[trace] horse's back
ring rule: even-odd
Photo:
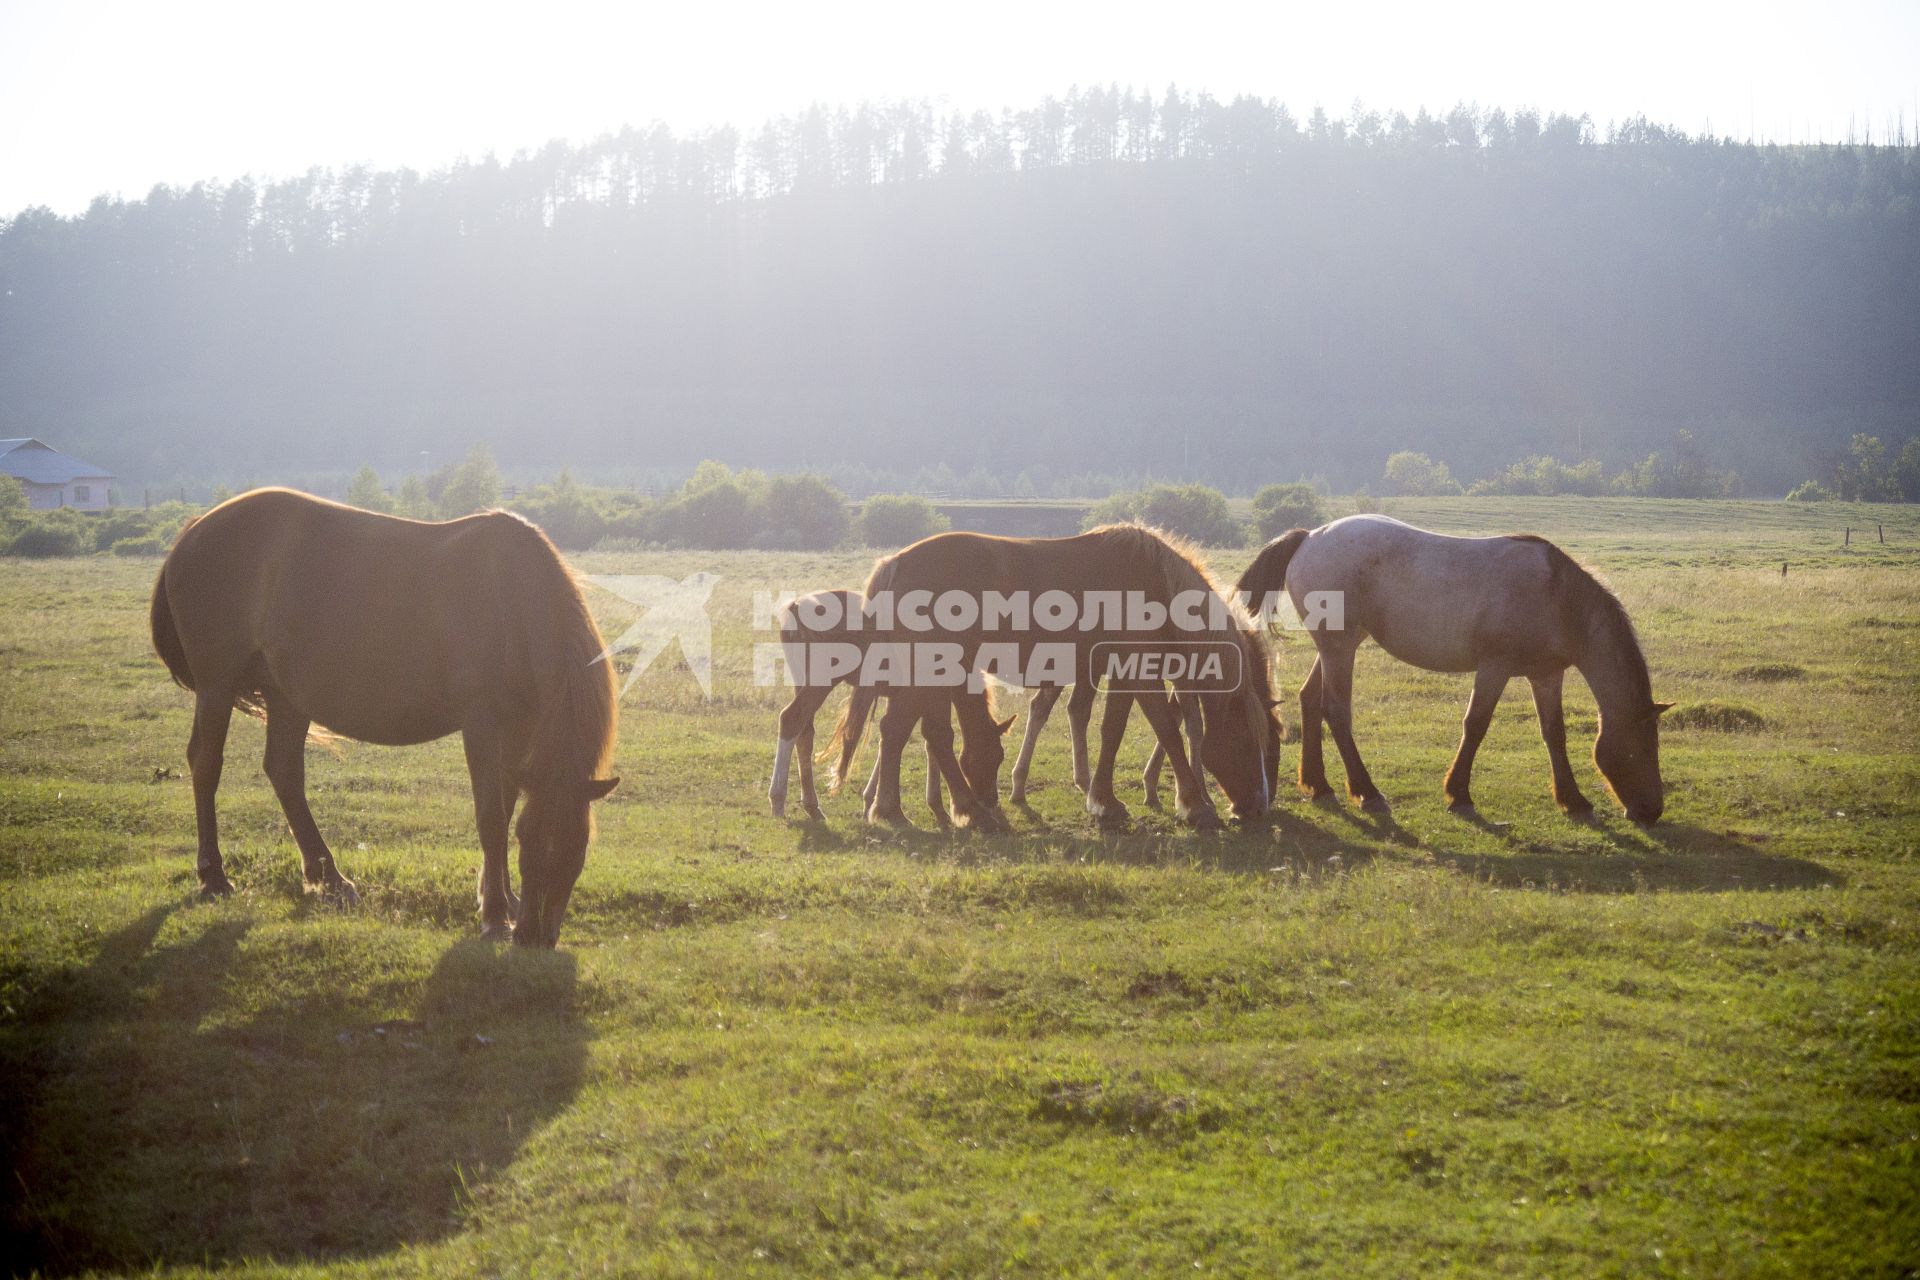
[[[1564,645],[1552,608],[1553,546],[1543,540],[1515,536],[1463,537],[1425,530],[1388,517],[1370,514],[1347,517],[1316,529],[1297,550],[1286,575],[1289,593],[1304,613],[1308,593],[1340,592],[1346,628],[1371,636],[1394,657],[1431,670],[1462,671],[1477,669],[1495,649],[1539,651],[1550,663]]]
[[[500,571],[510,563],[500,554],[514,538],[540,536],[516,517],[494,514],[435,525],[383,516],[289,490],[252,491],[211,510],[184,531],[162,570],[162,583],[191,666],[219,685],[241,685],[265,677],[315,721],[339,733],[374,741],[418,741],[448,733],[462,690],[498,664],[499,655],[482,652],[496,630]]]

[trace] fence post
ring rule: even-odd
[[[1846,528],[1843,540],[1843,546],[1850,547],[1851,526]]]

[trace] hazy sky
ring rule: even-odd
[[[101,191],[140,197],[155,183],[283,174],[356,161],[434,169],[462,154],[509,153],[554,137],[581,138],[659,118],[679,129],[729,121],[745,126],[810,103],[923,95],[966,109],[1025,105],[1072,85],[1102,82],[1278,96],[1302,114],[1317,104],[1342,115],[1356,97],[1379,109],[1445,108],[1457,101],[1589,114],[1599,123],[1637,113],[1690,130],[1783,140],[1838,139],[1903,114],[1911,137],[1920,100],[1920,0],[1833,0],[1819,4],[1622,0],[1599,7],[1527,3],[1210,4],[1193,0],[1065,5],[974,0],[964,3],[595,5],[559,2],[514,6],[464,0],[192,2],[188,0],[0,0],[0,217],[35,203],[73,212]]]

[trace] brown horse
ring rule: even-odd
[[[1470,769],[1504,687],[1515,675],[1528,677],[1552,770],[1553,795],[1566,813],[1580,817],[1593,810],[1573,776],[1566,749],[1562,689],[1566,668],[1578,668],[1593,692],[1602,717],[1594,757],[1603,778],[1635,822],[1657,822],[1665,803],[1659,764],[1658,717],[1673,704],[1654,702],[1646,663],[1626,611],[1611,592],[1555,545],[1535,535],[1465,538],[1434,534],[1383,516],[1358,514],[1312,530],[1294,529],[1265,546],[1241,582],[1257,601],[1284,589],[1308,626],[1319,655],[1300,693],[1301,729],[1300,784],[1316,797],[1331,795],[1320,752],[1323,718],[1342,754],[1351,795],[1368,809],[1385,810],[1386,803],[1360,758],[1350,727],[1354,652],[1371,635],[1390,655],[1425,670],[1476,673],[1457,756],[1444,781],[1445,795],[1454,811],[1471,814]]]
[[[814,780],[814,731],[817,712],[836,685],[857,683],[859,669],[855,666],[824,679],[812,679],[810,656],[814,645],[834,645],[849,653],[863,650],[873,632],[853,625],[865,602],[860,592],[833,590],[812,593],[788,604],[779,614],[778,625],[795,685],[794,695],[780,715],[774,772],[768,793],[774,817],[785,817],[792,758],[798,751],[803,808],[812,821],[823,820]],[[954,789],[955,814],[964,824],[983,818],[991,803],[975,804],[974,789],[992,785],[1005,754],[1001,739],[1016,718],[996,722],[989,694],[960,692],[953,699],[966,738],[958,760],[953,757],[951,723],[922,725],[928,754],[927,803],[943,826],[949,821],[941,790],[941,775],[947,774]],[[854,693],[862,722],[872,701],[862,689]],[[841,745],[836,740],[826,750],[829,755]],[[833,789],[837,790],[841,779],[836,770]]]
[[[1113,671],[1099,666],[1102,651],[1132,645],[1178,654],[1221,645],[1236,655],[1231,679],[1193,689],[1206,728],[1197,754],[1222,786],[1237,816],[1251,817],[1265,811],[1269,797],[1266,756],[1272,736],[1269,659],[1262,635],[1241,609],[1225,597],[1200,564],[1161,535],[1141,526],[1118,525],[1063,539],[1019,539],[969,533],[937,534],[878,562],[865,591],[871,600],[886,592],[905,609],[915,596],[971,598],[981,610],[1016,595],[1033,603],[1026,620],[1001,618],[1005,626],[941,621],[937,607],[927,627],[897,626],[887,639],[915,645],[953,645],[962,666],[971,669],[987,644],[1013,651],[1024,664],[1044,648],[1067,648],[1074,664],[1065,677],[1090,691]],[[1111,788],[1114,762],[1131,707],[1138,701],[1174,763],[1178,814],[1204,828],[1220,822],[1179,738],[1178,713],[1159,679],[1112,679],[1103,722],[1101,752],[1087,789],[1088,810],[1104,822],[1124,821],[1126,811]],[[946,691],[909,685],[887,689],[889,709],[882,721],[878,788],[868,819],[901,822],[898,772],[901,747],[924,703]],[[1125,625],[1104,608],[1125,598],[1143,602],[1159,619],[1147,626]],[[1081,608],[1079,621],[1062,630],[1042,620],[1044,603],[1050,595]],[[1197,628],[1177,624],[1175,606],[1182,601],[1204,605]],[[843,718],[844,759],[858,740]]]
[[[236,707],[266,719],[265,769],[301,851],[307,883],[351,902],[358,900],[317,829],[304,792],[304,745],[313,724],[341,736],[387,745],[415,744],[462,732],[484,859],[478,894],[485,933],[552,948],[591,838],[591,806],[618,782],[598,777],[611,757],[616,727],[615,685],[603,640],[563,559],[537,527],[507,512],[490,512],[436,525],[371,513],[284,489],[262,489],[231,499],[186,526],[160,570],[151,607],[152,641],[176,681],[196,695],[188,754],[196,802],[199,877],[206,895],[231,893],[218,841],[215,803],[231,712]],[[526,804],[518,823],[523,902],[511,894],[506,852],[513,811],[523,792]]]

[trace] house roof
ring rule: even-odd
[[[64,484],[77,479],[113,479],[112,473],[105,469],[58,451],[34,438],[0,439],[0,473],[10,474],[26,482],[37,484]]]

